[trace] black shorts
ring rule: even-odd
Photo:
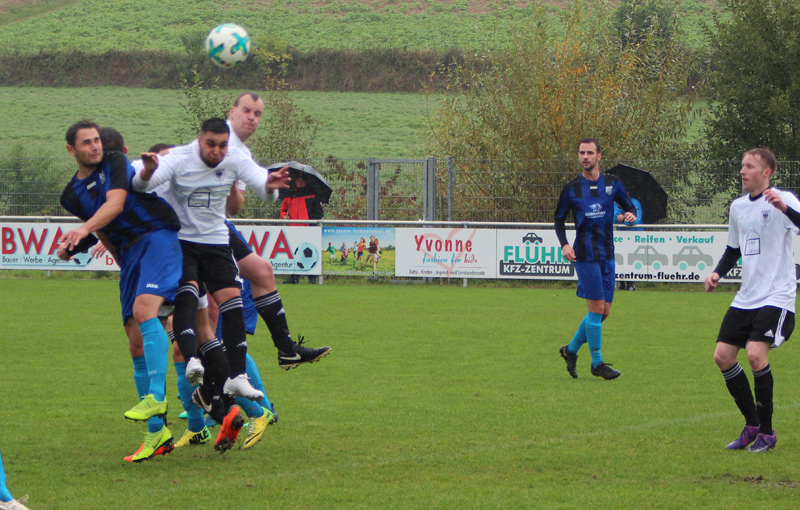
[[[232,250],[234,258],[237,262],[243,259],[253,253],[249,246],[232,225],[228,224],[229,234],[229,244]]]
[[[795,314],[785,309],[772,306],[766,306],[758,309],[742,309],[733,307],[729,308],[722,322],[718,336],[717,342],[733,345],[744,349],[749,341],[767,342],[776,347],[788,340],[794,328],[795,320]]]
[[[181,279],[181,285],[193,281],[205,286],[209,293],[213,294],[219,290],[226,288],[242,288],[237,266],[235,262],[229,245],[203,244],[180,240],[183,257],[183,271]]]

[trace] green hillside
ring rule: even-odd
[[[47,0],[33,1],[0,0],[0,48],[6,52],[28,53],[74,49],[92,52],[111,50],[158,50],[172,52],[185,52],[185,41],[196,41],[198,36],[221,22],[236,22],[245,26],[254,37],[268,35],[306,51],[321,48],[348,48],[401,47],[445,50],[449,48],[473,49],[501,44],[507,40],[514,22],[525,18],[538,6],[538,2],[515,0],[492,2],[472,0],[229,0],[223,3],[192,0]],[[698,21],[709,15],[715,4],[709,0],[684,0],[680,7],[685,42],[693,48],[701,44]],[[556,17],[565,1],[544,1],[544,7]]]

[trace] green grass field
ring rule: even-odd
[[[188,123],[180,102],[185,102],[181,93],[175,90],[133,89],[112,87],[68,89],[55,88],[0,87],[0,110],[5,118],[15,121],[0,123],[0,154],[6,154],[16,146],[21,146],[27,156],[68,156],[64,134],[69,125],[83,118],[89,118],[103,126],[113,126],[122,133],[132,154],[137,155],[158,142],[177,143],[176,136],[181,122]],[[313,149],[322,157],[332,155],[338,158],[392,158],[424,156],[424,125],[426,113],[426,97],[423,93],[389,94],[306,92],[296,92],[291,95],[299,107],[319,121]],[[49,105],[35,115],[30,114],[31,106],[45,102]],[[234,98],[238,91],[231,91]]]
[[[2,376],[0,380],[0,446],[13,495],[30,494],[29,506],[35,510],[176,508],[301,509],[677,508],[792,508],[796,504],[800,470],[796,461],[800,443],[800,356],[795,339],[773,354],[771,361],[776,380],[775,426],[779,436],[778,448],[764,455],[727,451],[722,447],[739,433],[743,423],[712,360],[713,340],[732,293],[644,291],[618,293],[611,317],[604,325],[604,355],[624,375],[611,382],[589,376],[589,353],[581,351],[578,380],[570,379],[556,350],[570,338],[586,307],[571,289],[492,288],[451,285],[304,285],[279,287],[294,335],[305,335],[311,345],[331,344],[333,353],[320,363],[286,372],[279,370],[263,324],[249,344],[281,419],[255,448],[218,455],[208,446],[192,447],[134,466],[121,460],[140,443],[145,426],[124,420],[121,414],[133,404],[132,368],[118,316],[116,283],[110,280],[0,280]],[[173,376],[169,376],[171,431],[182,434]]]

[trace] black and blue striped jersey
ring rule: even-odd
[[[101,229],[107,236],[118,253],[138,240],[146,233],[160,229],[179,230],[180,224],[174,211],[164,200],[154,195],[132,191],[130,184],[134,173],[133,168],[124,154],[112,151],[104,153],[102,160],[92,174],[84,179],[78,179],[76,172],[65,188],[60,199],[62,207],[72,214],[84,221],[90,219],[106,201],[106,193],[111,190],[124,189],[127,193],[123,211],[107,225]]]
[[[573,211],[576,230],[576,237],[573,247],[578,262],[613,260],[614,256],[613,227],[615,222],[614,213],[614,203],[619,204],[623,211],[637,213],[621,181],[615,176],[601,173],[596,181],[587,180],[582,174],[570,181],[563,187],[555,213],[555,230],[562,247],[568,243],[566,233],[565,222],[569,213]]]

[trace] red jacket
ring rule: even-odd
[[[295,188],[293,196],[284,198],[282,204],[280,213],[282,219],[322,219],[324,212],[321,202],[316,197],[313,191],[307,186],[303,188]],[[292,226],[309,226],[306,222],[305,224],[292,224]]]

